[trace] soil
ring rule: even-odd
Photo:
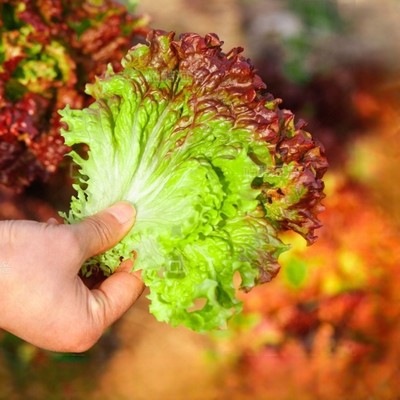
[[[218,365],[214,364],[211,357],[207,357],[207,352],[213,347],[207,336],[198,334],[181,327],[175,328],[163,323],[156,321],[148,311],[148,302],[144,295],[124,317],[118,326],[117,331],[119,342],[119,347],[107,364],[97,383],[97,387],[88,398],[92,400],[146,400],[157,399],[192,400],[213,399],[217,397],[216,378]]]

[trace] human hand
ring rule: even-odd
[[[128,260],[123,263],[114,274],[103,281],[97,288],[90,290],[78,275],[79,270],[86,259],[112,247],[128,233],[134,222],[135,212],[132,206],[127,203],[121,202],[101,212],[78,223],[70,225],[58,224],[55,220],[44,223],[31,221],[13,220],[0,222],[0,327],[35,345],[49,350],[67,352],[81,352],[90,348],[100,337],[106,328],[123,315],[142,293],[144,286],[138,273],[130,273],[132,261]]]

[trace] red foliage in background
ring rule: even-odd
[[[11,186],[15,191],[21,189],[35,180],[43,180],[56,170],[68,149],[59,134],[60,120],[57,110],[68,104],[73,108],[79,108],[87,104],[88,99],[84,93],[84,85],[93,80],[95,76],[103,73],[108,63],[118,69],[119,61],[138,36],[144,35],[147,31],[145,19],[130,15],[124,7],[110,0],[93,2],[87,1],[14,0],[10,1],[0,0],[0,32],[1,36],[0,49],[0,184]]]
[[[394,394],[400,393],[400,353],[398,344],[400,339],[400,234],[383,213],[372,204],[366,192],[353,184],[336,175],[328,185],[326,211],[321,218],[323,225],[318,242],[307,249],[302,238],[294,238],[294,246],[286,258],[282,258],[283,268],[281,274],[267,286],[258,288],[243,297],[247,314],[258,316],[257,321],[250,330],[242,329],[240,323],[234,336],[228,340],[235,357],[226,381],[231,399],[294,399],[298,400],[319,399],[344,399],[359,400],[368,398],[393,399]],[[298,275],[299,268],[305,268],[303,276]]]

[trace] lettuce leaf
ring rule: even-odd
[[[142,270],[145,283],[150,289],[151,311],[158,319],[175,325],[183,324],[197,331],[204,331],[224,327],[228,318],[241,310],[241,303],[236,297],[234,278],[239,275],[242,289],[247,290],[274,277],[279,269],[277,258],[288,246],[278,239],[279,230],[293,229],[303,235],[310,243],[315,239],[314,230],[320,226],[316,216],[321,209],[320,201],[323,197],[323,183],[321,179],[326,169],[326,162],[321,149],[301,127],[294,124],[293,115],[288,111],[278,109],[279,100],[264,92],[265,86],[239,48],[225,54],[216,35],[185,34],[175,41],[173,32],[152,31],[147,43],[134,46],[122,61],[123,70],[116,72],[111,68],[86,89],[95,100],[88,108],[73,110],[68,107],[59,112],[67,128],[61,131],[67,145],[85,144],[89,150],[84,156],[76,148],[70,155],[79,167],[80,174],[74,186],[78,194],[72,198],[70,212],[64,216],[67,222],[74,223],[120,200],[131,201],[137,210],[136,224],[130,233],[112,249],[89,260],[81,272],[89,276],[98,267],[107,275],[112,274],[122,260],[136,254],[135,269]]]

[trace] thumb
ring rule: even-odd
[[[144,285],[139,272],[130,273],[122,268],[118,268],[116,272],[109,277],[96,289],[92,290],[87,310],[90,314],[89,321],[93,321],[95,330],[101,332],[117,320],[132,306],[142,293],[144,289]],[[132,261],[128,260],[129,265],[127,268],[132,269]]]
[[[129,202],[118,202],[112,206],[76,224],[70,226],[75,229],[81,243],[83,250],[83,255],[85,259],[108,250],[116,244],[127,234],[134,224],[136,213],[134,208]]]

